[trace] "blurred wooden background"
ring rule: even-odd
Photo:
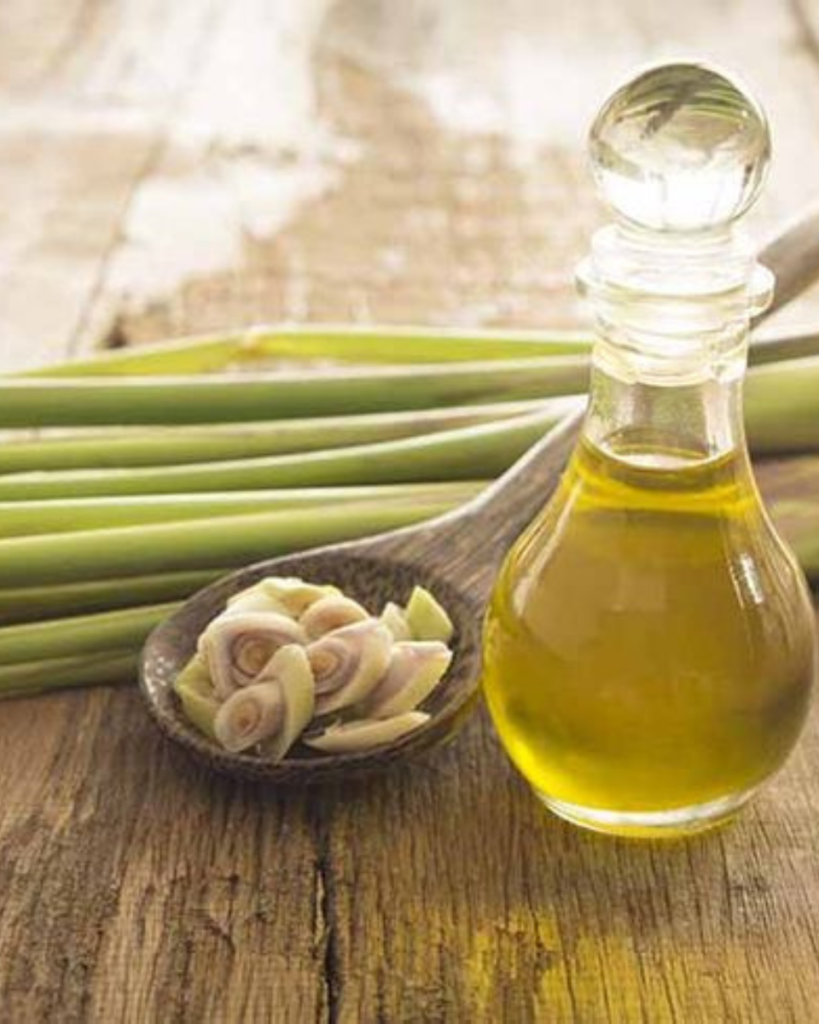
[[[0,358],[8,370],[100,345],[118,345],[258,320],[314,320],[536,325],[577,322],[572,269],[599,217],[585,168],[582,134],[596,105],[635,62],[689,54],[721,62],[744,76],[764,99],[775,129],[776,165],[755,222],[761,234],[819,192],[819,4],[810,0],[571,0],[101,0],[4,0],[0,7]],[[814,1021],[819,1008],[819,804],[817,723],[781,780],[737,827],[710,838],[666,849],[595,840],[544,817],[504,761],[484,720],[477,720],[453,748],[410,772],[360,788],[283,797],[205,777],[158,740],[133,691],[98,690],[5,705],[0,712],[0,1019],[12,1021],[687,1021]],[[784,316],[819,320],[816,294]]]
[[[220,327],[254,319],[364,320],[536,325],[576,319],[571,270],[596,218],[582,147],[584,130],[597,103],[636,62],[689,53],[723,62],[746,77],[765,99],[775,129],[776,163],[757,221],[761,229],[819,192],[819,43],[819,5],[809,0],[691,0],[681,7],[648,0],[513,0],[501,5],[482,0],[298,0],[113,0],[4,0],[0,12],[0,347],[6,366],[24,366],[83,347]]]

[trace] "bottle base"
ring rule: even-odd
[[[705,803],[658,812],[621,811],[586,807],[564,802],[535,790],[537,797],[548,809],[561,818],[584,829],[615,836],[642,839],[673,839],[691,836],[728,823],[748,801],[756,790],[751,789]]]

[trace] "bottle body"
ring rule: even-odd
[[[553,498],[511,551],[500,574],[487,615],[484,654],[485,693],[497,730],[514,763],[546,803],[564,817],[600,830],[635,835],[674,834],[704,828],[728,816],[781,766],[797,739],[807,711],[815,669],[813,614],[802,572],[774,530],[761,504],[744,445],[738,413],[738,387],[718,389],[724,404],[704,417],[705,402],[686,420],[700,423],[700,437],[688,442],[657,427],[657,410],[627,387],[615,398],[598,372],[586,431]],[[724,427],[719,441],[709,423]],[[615,409],[627,410],[619,427]]]
[[[614,221],[596,232],[577,278],[591,305],[597,332],[589,407],[580,444],[554,497],[510,553],[500,573],[485,621],[485,693],[500,735],[515,764],[550,808],[572,821],[598,830],[633,835],[673,835],[705,828],[727,818],[779,768],[796,742],[806,714],[816,666],[813,612],[802,573],[765,514],[747,457],[740,401],[749,326],[770,304],[775,282],[736,223],[758,196],[770,159],[770,136],[764,112],[740,84],[702,63],[673,62],[643,71],[614,92],[594,119],[589,137],[594,179]]]

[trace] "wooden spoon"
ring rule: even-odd
[[[478,694],[482,608],[498,566],[515,537],[549,497],[573,443],[582,414],[580,410],[551,431],[488,490],[463,508],[423,524],[366,540],[330,546],[257,564],[216,582],[192,598],[152,634],[145,648],[141,670],[141,687],[154,720],[169,737],[214,768],[239,776],[281,782],[304,782],[386,766],[450,737],[472,708]],[[256,756],[228,753],[189,724],[172,689],[175,678],[195,654],[198,637],[232,596],[268,576],[296,576],[317,584],[333,584],[377,615],[389,600],[404,604],[417,583],[429,588],[449,612],[454,624],[453,659],[447,674],[422,708],[432,716],[424,726],[388,746],[365,752],[326,755],[297,744],[283,761],[274,765]]]
[[[538,443],[485,492],[463,508],[424,524],[362,541],[345,543],[278,558],[239,571],[199,592],[152,634],[143,653],[141,688],[151,715],[166,735],[209,766],[232,775],[281,783],[314,781],[383,768],[449,738],[470,712],[478,696],[482,613],[494,576],[511,543],[550,497],[577,436],[582,417],[580,399],[577,410]],[[198,637],[234,594],[269,576],[298,576],[318,584],[334,584],[376,614],[389,600],[404,604],[416,583],[428,587],[448,610],[456,627],[450,670],[422,708],[431,715],[426,725],[393,743],[367,752],[326,755],[297,744],[283,761],[274,765],[257,756],[230,753],[209,740],[188,722],[173,691],[174,679],[195,653]],[[812,209],[762,250],[761,259],[777,276],[776,309],[807,286],[819,272],[819,208]]]

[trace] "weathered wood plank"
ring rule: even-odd
[[[452,747],[419,766],[369,784],[278,796],[205,776],[160,742],[132,692],[99,690],[4,705],[0,717],[0,951],[0,1006],[12,1020],[671,1021],[809,1021],[819,1001],[819,887],[816,883],[819,741],[815,714],[799,751],[777,783],[735,828],[685,844],[641,846],[582,835],[542,813],[505,761],[483,716]],[[497,55],[502,27],[530,18],[535,77],[518,97],[493,62],[497,124],[507,118],[514,139],[457,129],[431,98],[423,28],[407,90],[390,78],[406,34],[383,35],[374,4],[338,3],[319,44],[317,96],[311,90],[309,41],[328,4],[73,2],[14,0],[0,9],[0,357],[5,368],[96,340],[115,315],[124,341],[275,318],[536,324],[575,321],[572,268],[597,217],[577,140],[584,113],[632,62],[684,48],[741,68],[764,95],[775,123],[779,158],[759,224],[764,226],[812,197],[819,158],[816,63],[809,9],[745,0],[664,5],[632,0],[628,4],[446,4],[443,51],[471,84],[465,28],[487,34]],[[317,119],[328,131],[304,135],[275,112],[266,138],[263,102],[284,79],[267,78],[283,26],[293,39],[296,121]],[[237,200],[258,185],[263,204],[282,188],[292,197],[267,225]],[[168,281],[185,281],[164,299],[145,266],[166,254]],[[161,229],[176,211],[189,239],[177,248]],[[226,234],[197,233],[201,211],[226,220]],[[381,40],[385,59],[361,61],[365,38]],[[773,469],[766,472],[771,493],[789,493]],[[196,251],[210,242],[219,253],[203,265]],[[407,18],[424,21],[422,8],[407,4]]]
[[[523,1020],[808,1020],[819,996],[815,946],[819,899],[809,866],[819,852],[816,831],[817,724],[815,715],[807,738],[781,780],[731,829],[687,843],[648,846],[581,835],[546,814],[506,765],[486,722],[475,723],[454,749],[400,784],[386,780],[335,807],[331,831],[340,1020],[426,1020],[430,1019]]]
[[[135,691],[101,690],[5,705],[2,720],[4,769],[0,785],[0,934],[4,951],[0,982],[4,1018],[18,1020],[302,1020],[322,1017],[327,1000],[324,978],[325,934],[323,868],[316,852],[316,824],[306,797],[281,798],[203,775],[165,746],[147,723]]]

